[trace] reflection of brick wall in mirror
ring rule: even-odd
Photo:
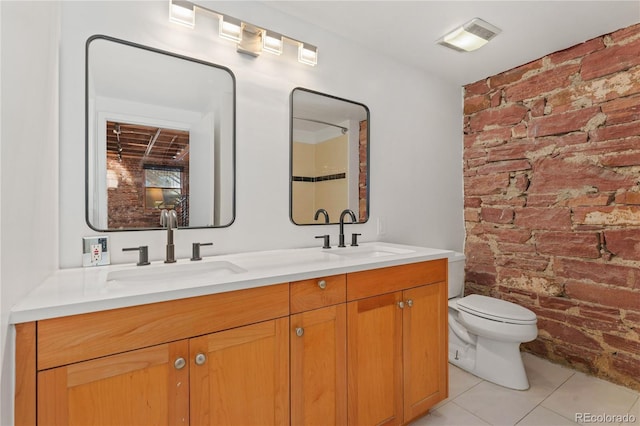
[[[367,150],[368,138],[368,120],[361,120],[359,128],[359,179],[358,183],[359,199],[359,222],[363,222],[367,220],[368,215],[367,208],[367,195],[368,191],[367,170],[368,170],[367,166],[368,160],[367,156],[368,148]]]
[[[107,189],[109,229],[158,227],[161,208],[173,208],[177,211],[180,226],[188,226],[189,164],[189,132],[187,131],[107,121],[107,172],[108,182]],[[145,177],[145,170],[159,170],[161,169],[179,176],[179,182],[160,184],[148,183]],[[150,202],[154,194],[158,194],[157,201]]]

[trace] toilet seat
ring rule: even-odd
[[[456,304],[458,309],[469,314],[496,321],[506,323],[527,325],[532,324],[536,324],[537,321],[535,313],[528,309],[513,303],[503,300],[485,296],[473,294],[457,300]]]

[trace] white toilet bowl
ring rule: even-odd
[[[460,274],[459,268],[464,268],[464,255],[459,255],[449,260],[449,362],[477,376],[497,384],[510,388],[520,390],[528,389],[529,385],[519,349],[520,343],[527,342],[535,339],[537,335],[536,317],[535,313],[519,305],[499,299],[478,295],[470,295],[463,298],[464,273]]]

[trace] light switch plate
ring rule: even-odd
[[[97,236],[93,237],[83,237],[83,266],[93,266],[110,265],[109,236]]]

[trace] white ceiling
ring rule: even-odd
[[[339,1],[317,0],[313,1],[265,1],[268,5],[296,18],[313,24],[363,46],[424,70],[456,84],[462,85],[476,81],[529,62],[551,53],[640,22],[640,0],[562,1],[557,0],[545,1],[479,1]],[[503,31],[488,44],[475,52],[460,53],[435,44],[435,39],[475,17],[480,17]],[[322,46],[319,46],[319,61],[322,61]],[[314,40],[304,40],[313,44]]]

